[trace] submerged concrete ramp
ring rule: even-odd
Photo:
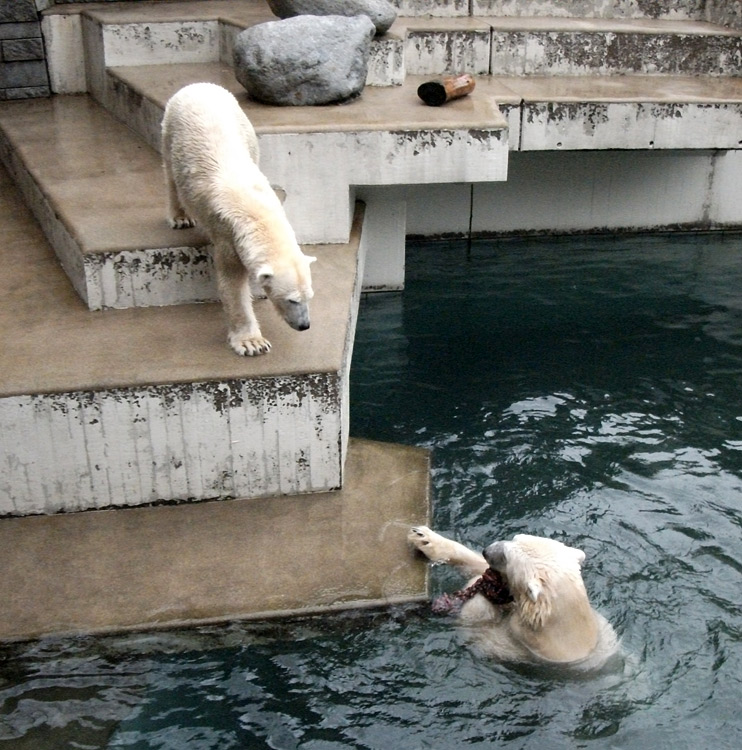
[[[349,451],[344,489],[331,493],[253,500],[239,500],[6,519],[0,520],[0,602],[0,641],[32,638],[52,634],[97,633],[134,629],[182,626],[222,620],[296,614],[415,601],[426,597],[426,567],[417,563],[405,539],[410,524],[427,522],[429,471],[427,450],[352,439]]]

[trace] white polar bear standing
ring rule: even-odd
[[[279,198],[258,166],[259,152],[255,131],[232,94],[216,84],[196,83],[182,88],[167,102],[162,127],[162,157],[169,193],[170,223],[175,228],[191,227],[196,222],[202,226],[212,242],[219,294],[228,320],[228,341],[237,354],[251,356],[268,352],[272,345],[262,335],[253,310],[253,289],[266,294],[287,324],[299,332],[310,328],[308,302],[313,296],[310,265],[316,258],[302,254]]]
[[[481,593],[474,594],[461,606],[460,619],[467,626],[475,644],[484,654],[505,661],[524,661],[574,666],[583,669],[599,669],[617,652],[618,642],[611,624],[591,607],[581,575],[581,565],[585,558],[584,552],[547,538],[518,534],[510,541],[498,541],[489,546],[480,554],[423,526],[412,528],[408,537],[411,543],[433,562],[451,564],[470,576],[475,576],[471,583],[490,570],[495,572],[508,589],[512,602],[494,604]]]

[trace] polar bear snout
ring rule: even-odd
[[[278,299],[274,299],[273,301],[276,308],[286,323],[295,330],[300,331],[304,331],[310,328],[310,322],[308,305],[304,302],[292,300]]]
[[[505,543],[501,541],[497,541],[485,548],[482,553],[486,561],[491,568],[499,572],[504,572],[507,564]]]

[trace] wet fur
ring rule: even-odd
[[[585,669],[598,669],[616,652],[618,645],[612,626],[591,607],[580,571],[584,552],[553,540],[525,535],[516,535],[512,541],[494,543],[480,554],[425,527],[415,527],[409,533],[409,541],[431,561],[455,566],[474,581],[489,567],[501,572],[515,601],[507,605],[494,605],[478,594],[462,606],[460,618],[475,646],[484,654],[505,661],[568,665]]]

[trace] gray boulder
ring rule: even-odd
[[[352,17],[303,15],[283,20],[263,23],[249,28],[237,35],[234,46],[234,70],[236,78],[254,99],[267,103],[281,105],[319,105],[341,101],[355,96],[363,90],[367,75],[371,42],[376,28],[366,15]]]
[[[268,4],[274,14],[280,18],[284,19],[300,15],[314,15],[318,16],[331,15],[342,15],[346,16],[367,15],[373,22],[379,35],[385,33],[396,19],[397,9],[387,0],[268,0]]]

